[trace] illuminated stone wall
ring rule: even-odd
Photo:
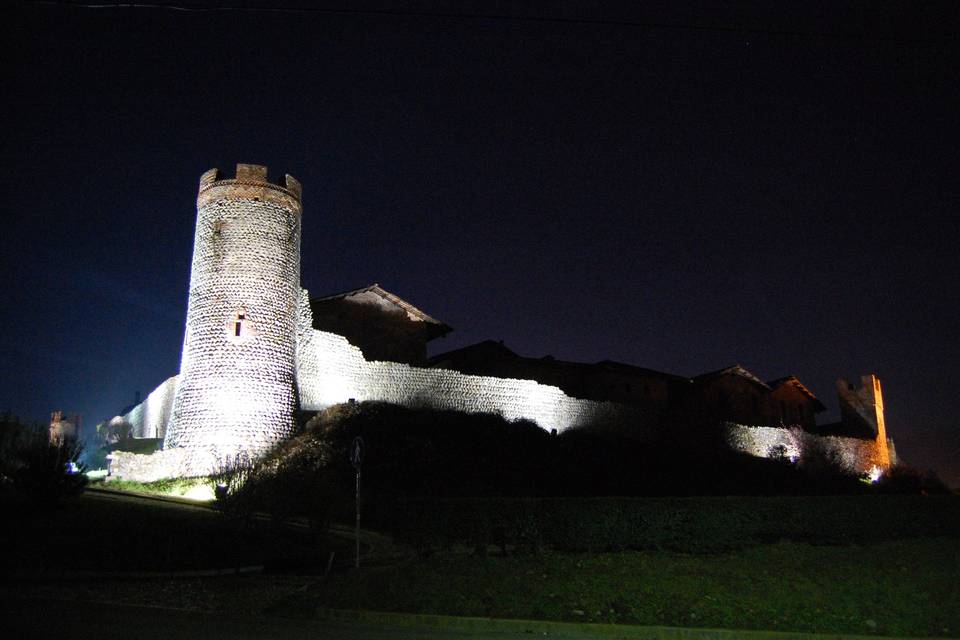
[[[295,325],[295,371],[301,409],[318,410],[351,400],[388,402],[405,406],[500,414],[507,420],[528,419],[545,429],[564,430],[591,423],[623,430],[642,438],[652,435],[642,411],[626,405],[577,399],[566,395],[558,388],[528,380],[469,375],[450,370],[421,368],[395,362],[367,361],[360,350],[341,336],[313,329],[307,291],[300,290]],[[783,456],[797,461],[814,446],[831,453],[851,471],[863,473],[875,466],[885,468],[897,460],[888,458],[893,443],[880,447],[877,440],[810,434],[800,429],[726,424],[726,437],[732,449],[759,457]],[[230,430],[231,440],[190,439],[204,444],[186,450],[171,448],[148,457],[121,453],[114,462],[115,475],[139,480],[207,472],[220,459],[241,448],[255,454],[264,450],[264,439],[245,441],[243,436],[256,430],[251,428]],[[135,437],[161,437],[177,385],[176,375],[165,382],[123,418],[133,426]],[[280,406],[287,412],[267,443],[272,444],[292,433],[293,405],[284,398]],[[225,388],[234,380],[227,377]]]
[[[563,430],[590,423],[601,423],[613,428],[621,427],[635,430],[634,435],[642,435],[642,415],[634,408],[618,404],[577,399],[567,396],[558,388],[527,380],[468,375],[449,370],[421,368],[394,362],[365,360],[361,351],[341,336],[312,329],[305,290],[301,304],[298,358],[298,382],[302,409],[317,410],[353,399],[357,401],[381,401],[407,406],[500,414],[507,420],[528,419],[545,429]]]
[[[295,357],[300,265],[300,184],[287,175],[282,186],[268,182],[266,167],[238,164],[236,179],[220,180],[216,169],[202,175],[197,203],[197,215],[186,324],[179,381],[164,444],[165,449],[182,448],[198,459],[212,451],[229,452],[243,450],[259,454],[294,432],[295,388]]]
[[[177,386],[178,376],[171,376],[146,397],[144,401],[122,417],[123,421],[131,425],[133,438],[164,438],[171,413]]]
[[[108,454],[108,466],[111,478],[117,478],[142,482],[151,482],[167,478],[188,476],[193,474],[186,464],[187,449],[168,449],[149,454],[142,454],[120,451],[115,451]],[[196,462],[190,463],[196,467]]]
[[[634,437],[651,435],[644,425],[644,415],[634,407],[607,402],[597,402],[569,397],[558,388],[527,380],[468,375],[449,370],[420,368],[400,363],[367,361],[360,350],[341,336],[313,329],[307,291],[301,290],[296,332],[296,368],[301,408],[315,411],[353,399],[357,401],[380,401],[409,406],[498,414],[509,420],[528,419],[545,429],[564,430],[586,424],[596,425],[600,428],[627,430]],[[255,454],[265,450],[242,440],[252,429],[230,431],[230,439],[181,438],[176,441],[202,444],[171,446],[169,436],[164,450],[148,455],[114,451],[111,463],[111,476],[146,482],[168,477],[205,474],[238,449]],[[143,403],[123,417],[133,426],[135,437],[153,437],[161,433],[176,391],[178,379],[175,375],[150,394]],[[220,435],[220,431],[199,423],[192,427],[202,435],[209,433]],[[271,443],[293,432],[284,428]],[[293,421],[293,406],[285,417]]]
[[[562,431],[587,424],[620,430],[641,438],[651,435],[643,410],[626,405],[578,399],[566,395],[560,388],[531,380],[469,375],[446,369],[421,368],[395,362],[369,361],[342,336],[313,329],[308,293],[300,288],[301,186],[288,174],[281,185],[268,183],[266,167],[240,164],[234,179],[220,179],[216,168],[203,174],[200,183],[187,315],[180,374],[167,380],[123,418],[132,425],[135,438],[164,438],[164,450],[148,457],[124,452],[114,459],[115,474],[138,480],[208,473],[217,462],[242,450],[256,457],[295,432],[295,409],[316,410],[347,401],[381,401],[407,406],[499,414],[508,420],[529,419],[545,429]],[[728,434],[732,448],[757,456],[783,455],[800,458],[813,442],[834,450],[849,468],[861,471],[891,463],[881,421],[877,441],[838,437],[821,437],[786,429],[729,425]],[[869,400],[882,413],[879,382]]]
[[[767,458],[778,457],[785,457],[795,461],[801,459],[813,447],[818,447],[825,451],[834,455],[848,470],[859,473],[869,472],[872,467],[886,468],[897,461],[889,459],[887,442],[882,447],[874,440],[834,436],[820,436],[808,433],[796,428],[783,428],[726,424],[726,438],[732,449],[754,456]]]

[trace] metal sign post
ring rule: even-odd
[[[359,569],[360,565],[360,495],[361,467],[364,455],[365,444],[361,437],[357,436],[353,440],[350,446],[349,455],[351,463],[356,471],[356,490],[355,497],[356,513],[355,536],[355,568]]]

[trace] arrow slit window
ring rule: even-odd
[[[256,332],[252,322],[249,318],[245,308],[240,308],[233,314],[228,319],[225,327],[228,340],[235,344],[241,344],[247,342],[256,336]]]

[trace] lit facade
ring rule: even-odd
[[[197,215],[186,324],[180,371],[168,427],[164,431],[164,449],[182,449],[202,455],[226,455],[242,449],[257,455],[294,433],[296,339],[300,284],[301,185],[288,174],[278,185],[267,181],[267,167],[239,164],[234,179],[221,179],[214,168],[201,177],[197,206]]]

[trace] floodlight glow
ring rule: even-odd
[[[214,490],[207,484],[199,484],[192,487],[182,495],[183,498],[200,502],[209,502],[214,500],[215,498]]]

